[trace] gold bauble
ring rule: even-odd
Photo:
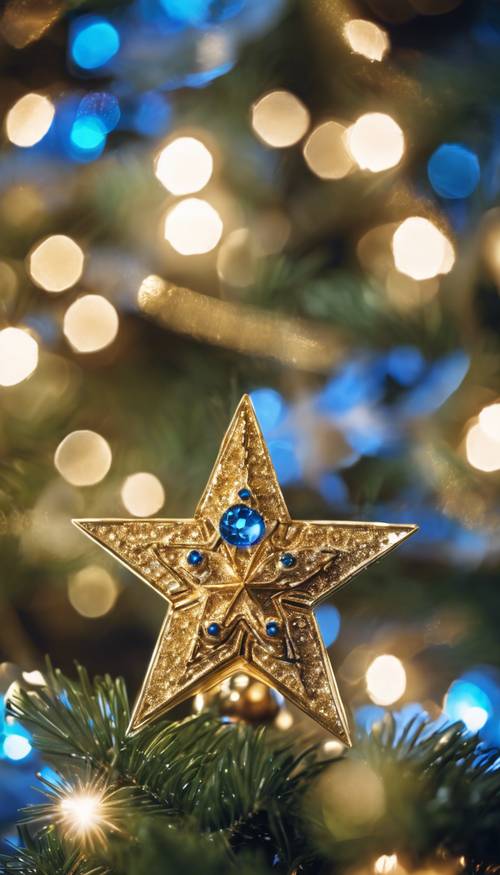
[[[219,716],[235,722],[241,721],[250,724],[268,724],[274,721],[283,707],[283,697],[273,689],[243,673],[238,673],[206,692],[195,697],[194,706],[195,713],[199,713],[203,710],[210,710]]]

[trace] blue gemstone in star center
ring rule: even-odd
[[[246,548],[251,547],[256,544],[263,538],[266,528],[263,517],[254,509],[245,505],[238,504],[230,507],[223,514],[220,520],[219,528],[222,538],[228,543],[239,548]]]

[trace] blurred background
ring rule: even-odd
[[[5,0],[0,15],[1,96],[0,233],[0,521],[2,536],[0,599],[0,695],[16,679],[39,684],[45,654],[70,673],[77,659],[92,672],[124,675],[133,697],[145,673],[164,609],[154,594],[71,527],[71,517],[191,517],[236,404],[244,391],[250,392],[292,515],[296,518],[366,520],[419,524],[420,532],[388,559],[369,570],[316,612],[345,699],[357,725],[369,729],[389,708],[401,726],[411,715],[427,713],[435,723],[460,719],[487,744],[500,744],[499,606],[500,330],[500,6],[493,0],[84,0]],[[28,801],[37,761],[27,732],[0,710],[0,832],[6,832],[18,806]]]

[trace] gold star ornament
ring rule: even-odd
[[[241,670],[276,689],[344,743],[350,744],[348,722],[313,610],[351,578],[415,532],[416,526],[373,523],[292,521],[249,397],[244,395],[226,434],[215,465],[192,520],[132,519],[74,520],[78,527],[164,597],[169,608],[144,683],[131,717],[130,731],[135,732],[187,698],[212,687]]]

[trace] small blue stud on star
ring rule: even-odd
[[[214,622],[213,622],[208,625],[207,629],[207,633],[211,636],[216,636],[218,635],[220,631],[220,627],[218,623]]]
[[[251,497],[251,491],[247,488],[243,488],[239,490],[238,495],[242,500],[249,500]]]
[[[279,624],[275,621],[269,621],[266,625],[266,631],[267,635],[271,637],[275,637],[279,634],[280,630]]]
[[[290,553],[284,553],[280,558],[280,562],[283,567],[288,568],[295,566],[296,561],[295,556]]]
[[[187,557],[187,562],[191,565],[196,566],[202,563],[203,559],[203,553],[195,549],[190,551]]]

